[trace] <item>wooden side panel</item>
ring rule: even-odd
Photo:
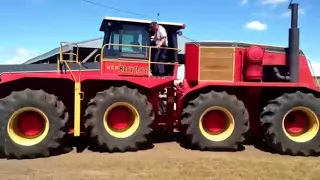
[[[200,53],[199,80],[202,81],[234,81],[235,56],[235,48],[230,48],[210,47],[200,47]]]

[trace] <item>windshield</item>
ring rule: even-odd
[[[115,58],[130,58],[147,59],[148,57],[148,48],[138,46],[148,46],[149,44],[149,32],[148,32],[146,27],[144,26],[130,25],[124,25],[120,27],[122,28],[112,28],[110,34],[109,38],[106,38],[104,43],[108,43],[112,44],[108,46],[105,51],[104,57]],[[126,45],[130,45],[129,46],[125,46]]]

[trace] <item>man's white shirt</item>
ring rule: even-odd
[[[155,39],[157,43],[161,41],[161,39],[166,38],[166,40],[164,44],[162,45],[167,46],[168,46],[167,33],[164,27],[160,25],[159,26],[158,30],[155,35]]]

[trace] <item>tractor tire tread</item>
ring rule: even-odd
[[[141,146],[149,143],[149,136],[153,131],[152,127],[155,117],[153,110],[152,104],[148,101],[146,96],[142,94],[136,89],[129,88],[126,86],[116,87],[112,86],[106,90],[97,93],[95,97],[92,99],[90,101],[85,112],[85,126],[86,132],[93,142],[93,146],[97,146],[100,151],[115,152],[137,151]],[[137,131],[131,136],[127,138],[121,139],[117,139],[108,134],[105,129],[103,125],[103,115],[108,106],[115,102],[118,98],[124,101],[130,101],[138,110],[141,118],[139,127]]]
[[[19,91],[15,91],[11,92],[11,94],[4,98],[0,99],[0,114],[1,118],[0,123],[1,128],[0,133],[1,137],[3,137],[0,143],[1,148],[6,156],[12,158],[22,159],[27,158],[29,159],[41,157],[47,157],[51,155],[59,154],[60,150],[63,149],[63,140],[67,134],[68,130],[67,125],[66,125],[69,118],[69,115],[62,101],[60,101],[56,96],[47,93],[42,90],[34,90],[27,88],[25,90]],[[29,147],[27,146],[22,146],[15,143],[11,140],[7,133],[7,127],[8,121],[12,113],[21,108],[30,106],[35,107],[39,109],[45,113],[49,120],[49,131],[47,137],[43,141],[38,144]]]
[[[315,97],[312,93],[303,93],[300,91],[293,93],[285,93],[275,99],[269,101],[269,104],[264,107],[263,111],[260,116],[261,126],[265,137],[265,141],[268,145],[279,153],[285,155],[299,156],[298,155],[304,156],[308,156],[320,153],[320,136],[319,132],[315,140],[312,140],[308,143],[302,143],[305,145],[298,144],[300,143],[295,143],[285,136],[282,126],[283,116],[292,108],[296,106],[306,106],[315,112],[318,112],[318,116],[320,116],[320,99]]]
[[[203,150],[237,150],[239,145],[245,140],[244,136],[249,129],[249,114],[242,101],[238,100],[235,95],[229,95],[226,91],[221,92],[217,92],[213,90],[207,93],[201,93],[198,97],[193,100],[189,101],[188,105],[183,109],[181,122],[182,126],[182,131],[183,133],[190,143],[190,145],[198,149]],[[230,138],[221,142],[213,142],[208,140],[201,135],[198,131],[199,115],[207,108],[214,105],[222,106],[230,111],[235,115],[235,113],[237,117],[235,120],[236,128],[235,126],[237,132]]]

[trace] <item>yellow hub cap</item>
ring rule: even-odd
[[[7,131],[9,136],[11,140],[20,145],[27,146],[32,146],[37,144],[41,142],[47,136],[49,129],[49,121],[45,113],[40,110],[36,108],[30,107],[27,107],[19,109],[13,113],[9,119],[7,127]]]
[[[315,137],[318,133],[319,129],[319,120],[316,114],[310,108],[300,106],[298,107],[293,108],[286,113],[282,121],[282,124],[283,130],[286,136],[293,141],[298,142],[300,143],[309,141]]]
[[[202,134],[204,136],[209,140],[217,142],[225,140],[229,137],[230,137],[234,130],[235,126],[235,122],[232,114],[226,109],[222,107],[218,106],[214,106],[205,110],[200,117],[199,123],[199,127]]]
[[[137,109],[130,104],[125,102],[119,102],[112,104],[106,111],[104,115],[104,126],[107,132],[111,135],[117,138],[126,138],[130,136],[135,133],[138,128],[140,121],[140,117],[138,112]]]

